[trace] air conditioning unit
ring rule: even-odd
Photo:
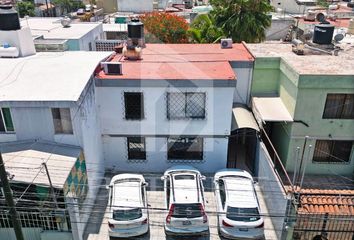
[[[232,48],[232,46],[233,42],[231,38],[227,38],[229,39],[221,39],[221,48]]]
[[[101,62],[101,66],[103,69],[105,74],[110,75],[122,75],[122,63],[120,62]]]

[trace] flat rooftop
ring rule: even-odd
[[[71,23],[70,27],[65,28],[61,25],[60,18],[47,18],[49,17],[43,18],[31,17],[27,19],[21,19],[20,23],[22,27],[29,27],[33,36],[40,36],[42,35],[44,39],[80,39],[88,33],[98,27],[102,28],[102,23],[95,23],[73,22]]]
[[[53,186],[58,188],[62,188],[77,159],[81,152],[81,148],[74,146],[57,144],[53,143],[45,142],[25,141],[27,142],[16,142],[0,144],[0,148],[7,172],[13,175],[12,181],[26,183],[32,183],[42,185],[49,186],[48,177],[44,169],[42,169],[42,163],[45,162],[47,166],[48,170]]]
[[[13,101],[65,101],[76,102],[93,74],[94,70],[102,60],[109,56],[110,53],[104,52],[66,51],[68,52],[58,52],[54,53],[44,52],[31,56],[20,58],[0,58],[0,102]]]
[[[255,58],[265,58],[278,57],[289,64],[298,74],[321,75],[354,75],[354,44],[348,43],[343,44],[342,46],[344,50],[340,51],[338,56],[332,56],[327,54],[306,50],[304,55],[297,55],[292,52],[292,45],[288,43],[272,42],[267,43],[253,44],[247,44],[247,46]]]
[[[102,71],[97,73],[96,78],[101,79],[141,80],[147,79],[150,80],[235,80],[236,76],[230,64],[231,62],[249,62],[254,60],[252,56],[243,44],[233,44],[233,48],[227,49],[221,49],[220,44],[147,44],[143,50],[142,59],[137,61],[127,60],[120,54],[113,55],[111,62],[122,62],[123,75],[107,75]]]

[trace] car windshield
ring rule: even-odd
[[[226,217],[231,220],[236,221],[242,221],[249,222],[256,221],[260,219],[259,212],[257,208],[241,208],[231,207],[227,207],[227,212]]]
[[[113,219],[117,221],[125,221],[137,219],[141,217],[142,217],[142,210],[139,208],[134,208],[132,209],[123,209],[113,210]]]
[[[202,212],[200,206],[200,204],[175,204],[174,206],[174,210],[172,216],[172,217],[177,218],[195,218],[200,217],[202,216]]]

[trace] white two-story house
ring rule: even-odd
[[[96,94],[98,113],[100,121],[104,156],[106,168],[125,171],[161,172],[174,164],[190,164],[205,172],[212,172],[227,166],[227,158],[228,138],[230,134],[233,101],[236,84],[236,75],[233,67],[241,67],[251,62],[252,58],[243,44],[234,44],[233,48],[227,49],[222,49],[219,44],[198,45],[180,44],[148,44],[143,51],[142,59],[136,61],[128,60],[120,54],[113,55],[108,61],[121,63],[122,70],[121,74],[107,74],[101,69],[97,71],[95,78]]]

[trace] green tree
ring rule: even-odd
[[[271,17],[267,14],[274,9],[267,0],[210,0],[214,10],[211,13],[215,20],[216,25],[221,28],[227,36],[232,38],[234,42],[239,42],[243,41],[251,43],[256,42],[260,42],[265,39],[265,31],[271,24]]]
[[[53,0],[52,3],[60,8],[62,13],[68,13],[72,11],[77,11],[77,9],[82,8],[86,7],[85,6],[81,1],[69,0]]]
[[[27,15],[30,16],[35,16],[35,7],[33,3],[29,1],[20,1],[22,2],[17,2],[16,7],[17,10],[21,18],[22,18]]]
[[[219,41],[224,35],[222,29],[215,26],[215,22],[212,16],[208,14],[201,14],[196,17],[188,30],[188,35],[192,41],[192,42],[201,43],[214,43]]]

